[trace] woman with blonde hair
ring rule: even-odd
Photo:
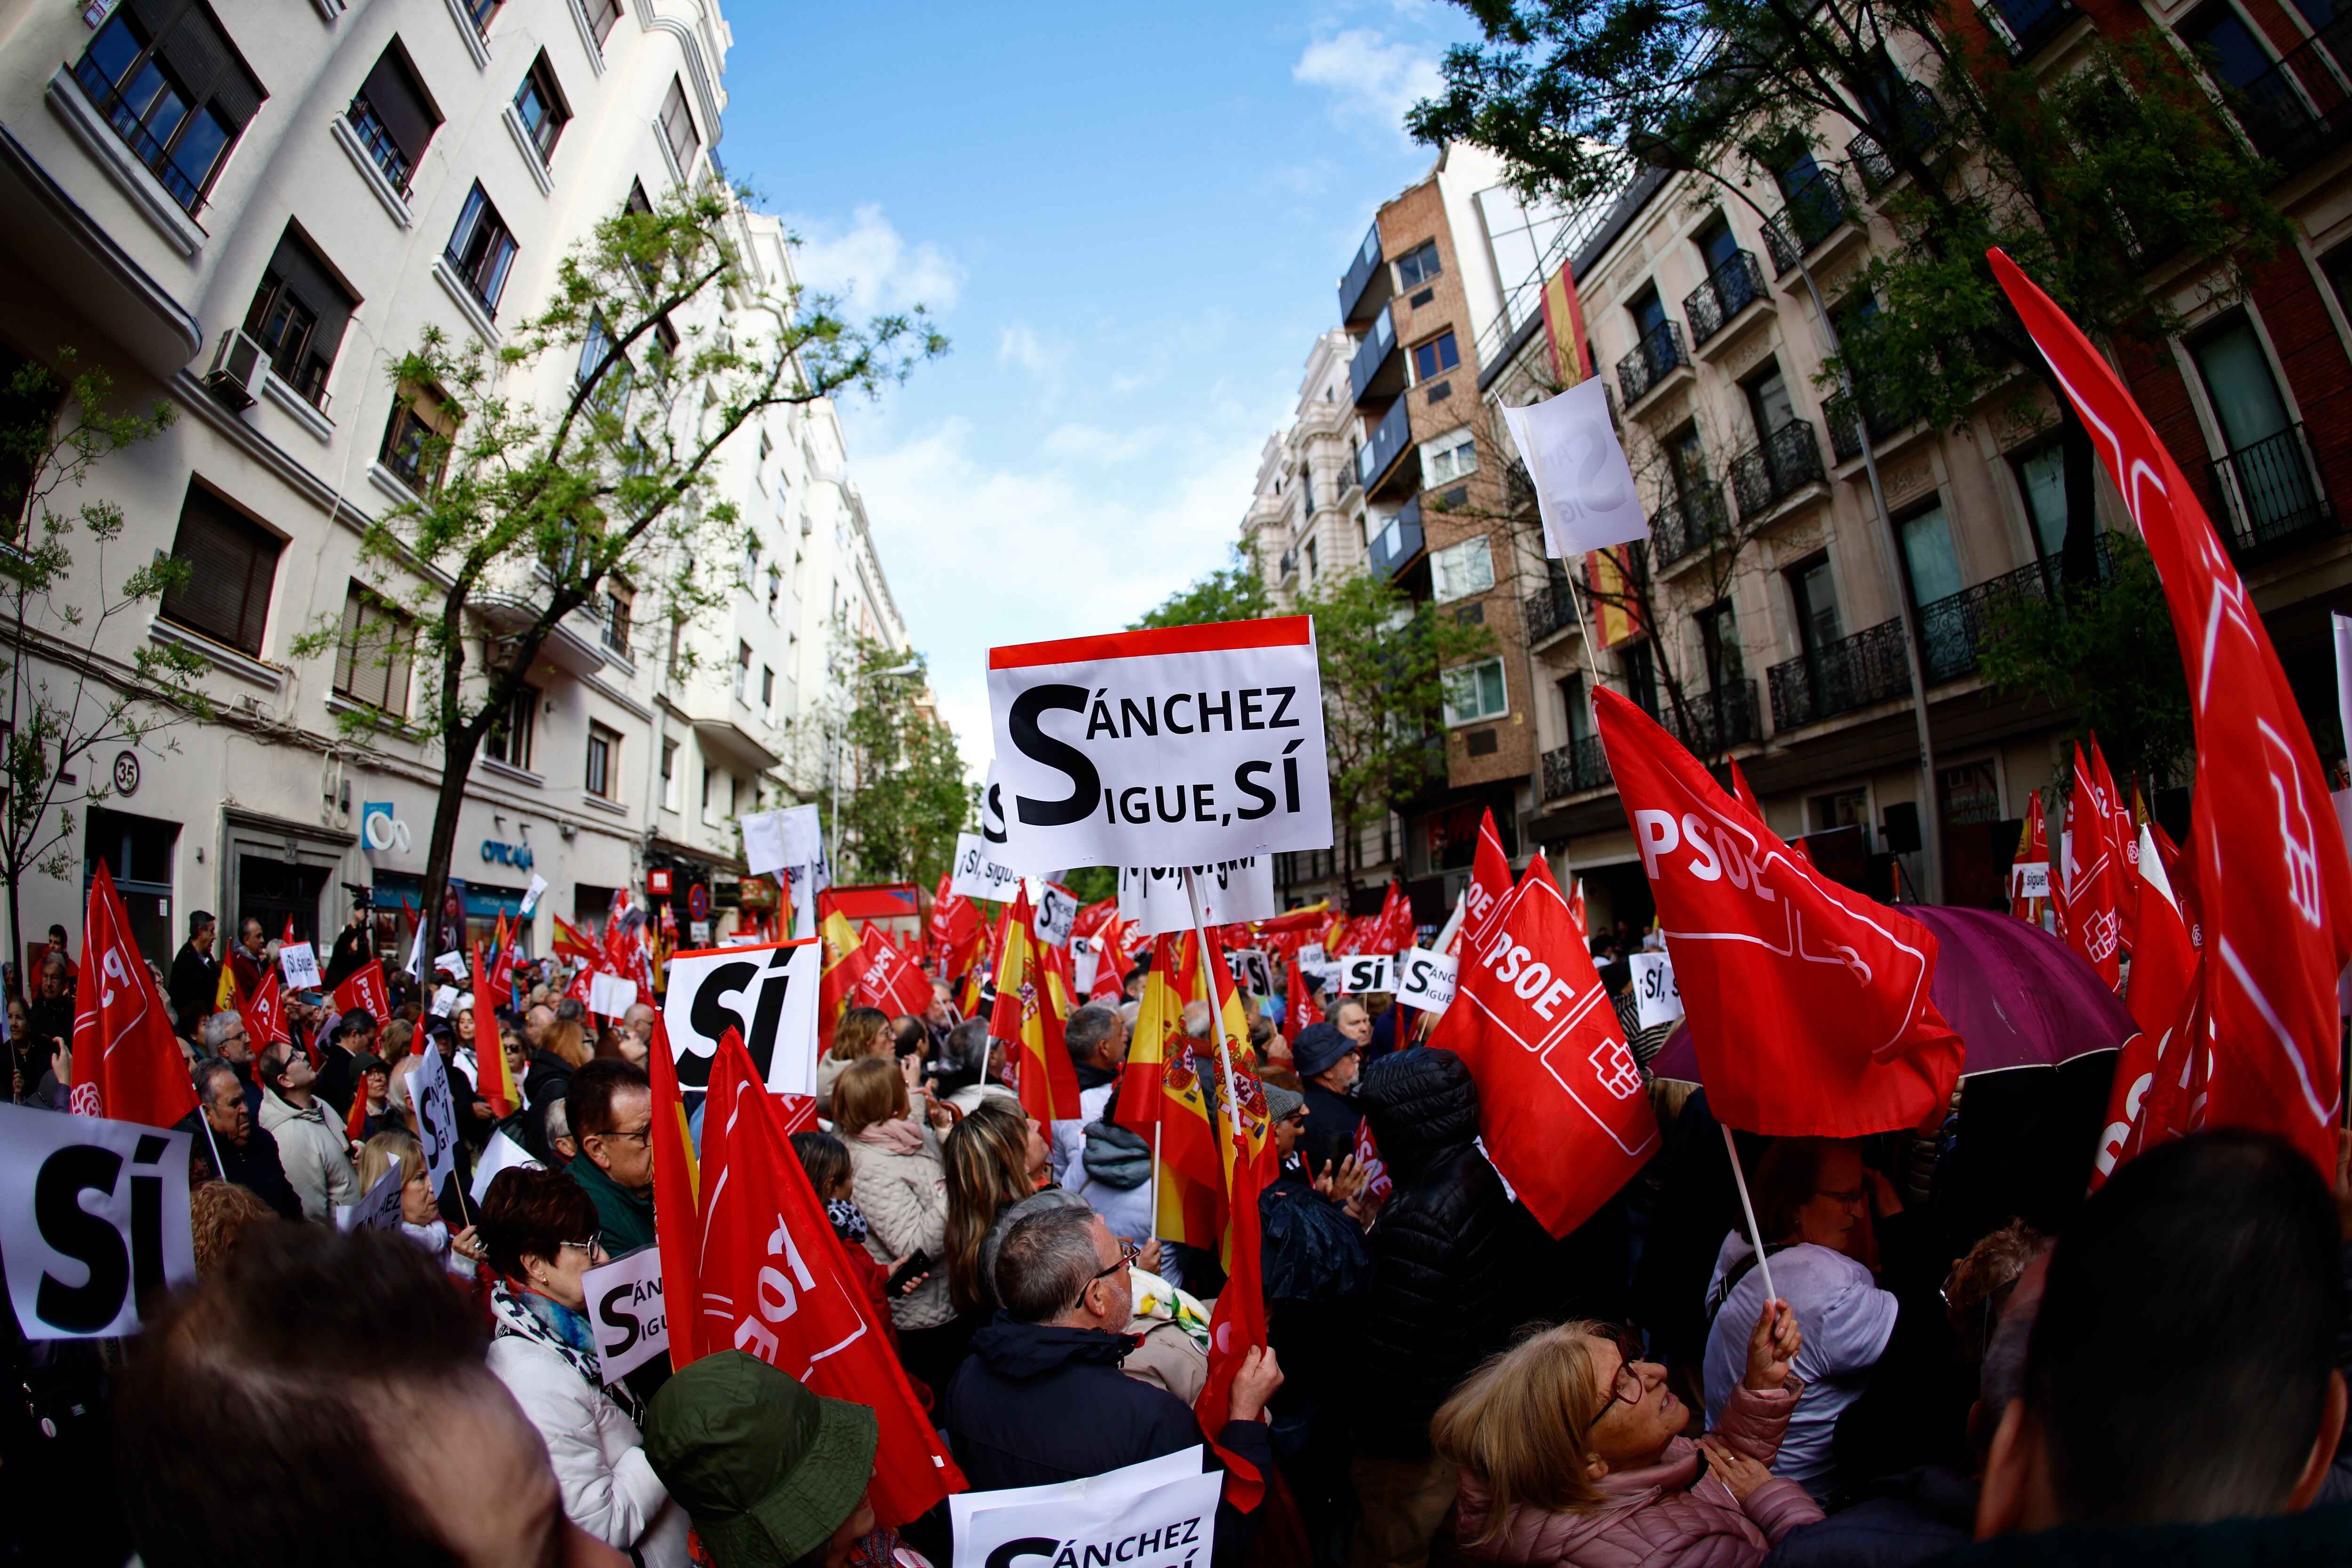
[[[1456,1536],[1467,1554],[1482,1562],[1592,1568],[1667,1568],[1685,1561],[1709,1568],[1753,1568],[1791,1531],[1824,1516],[1801,1484],[1770,1476],[1769,1468],[1802,1388],[1789,1372],[1802,1340],[1794,1315],[1783,1301],[1767,1301],[1749,1338],[1745,1375],[1715,1429],[1695,1443],[1681,1435],[1691,1415],[1629,1331],[1579,1321],[1538,1333],[1485,1363],[1439,1410],[1430,1430],[1436,1453],[1457,1467]]]
[[[358,1163],[358,1191],[362,1200],[397,1163],[403,1177],[399,1226],[402,1233],[434,1257],[450,1273],[471,1280],[475,1263],[482,1255],[471,1225],[453,1236],[442,1217],[430,1184],[427,1165],[417,1140],[404,1131],[388,1131],[376,1133],[362,1147]]]
[[[848,1147],[853,1173],[852,1194],[867,1224],[866,1249],[884,1268],[920,1251],[929,1260],[929,1280],[890,1303],[903,1363],[912,1375],[941,1390],[963,1351],[941,1259],[946,1251],[946,1180],[941,1150],[933,1131],[910,1117],[907,1084],[896,1063],[887,1056],[853,1061],[835,1084],[833,1119],[835,1133]]]
[[[949,1287],[953,1304],[960,1316],[985,1321],[994,1304],[981,1275],[982,1247],[1001,1211],[1031,1195],[1037,1188],[1032,1175],[1032,1141],[1038,1136],[1036,1125],[1014,1101],[993,1098],[980,1104],[950,1131],[943,1142],[946,1179],[947,1213],[944,1235]]]
[[[818,1064],[817,1094],[819,1115],[832,1118],[832,1097],[840,1078],[852,1063],[873,1057],[891,1058],[895,1053],[887,1016],[877,1008],[853,1006],[845,1013],[835,1030],[832,1046]]]

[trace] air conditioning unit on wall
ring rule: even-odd
[[[259,342],[245,331],[233,329],[223,333],[211,367],[204,377],[207,385],[223,400],[240,409],[250,406],[257,399],[263,378],[268,374],[269,364]]]

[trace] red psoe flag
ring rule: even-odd
[[[239,999],[238,1009],[257,1055],[275,1042],[290,1039],[284,1015],[283,987],[278,972],[273,968],[263,978],[252,997]]]
[[[1465,949],[1455,996],[1431,1043],[1461,1054],[1477,1084],[1482,1137],[1496,1164],[1552,1237],[1561,1237],[1580,1225],[1634,1175],[1657,1147],[1659,1128],[1636,1060],[1545,856],[1536,854],[1483,945]]]
[[[2140,1028],[2150,1039],[2160,1036],[2179,1014],[2183,1000],[2194,980],[2197,954],[2187,917],[2181,909],[2150,828],[2153,824],[2141,826],[2137,857],[2140,880],[2138,934],[2126,998],[2126,1007]]]
[[[868,1496],[880,1523],[896,1529],[967,1484],[924,1414],[861,1285],[852,1279],[820,1203],[779,1121],[778,1110],[742,1046],[730,1032],[714,1053],[704,1125],[698,1255],[690,1312],[701,1352],[735,1349],[757,1356],[800,1380],[814,1393],[872,1407],[881,1429]]]
[[[1759,800],[1736,759],[1727,762],[1731,795],[1737,802],[1749,812],[1759,825],[1765,824],[1765,815]]]
[[[2121,888],[2116,847],[2108,841],[2114,822],[2101,784],[2079,744],[2074,749],[2074,787],[2067,799],[2062,844],[2064,874],[2065,938],[2071,947],[2097,971],[2109,988],[2120,990]]]
[[[332,993],[331,1000],[338,1015],[354,1009],[365,1011],[376,1020],[380,1030],[393,1020],[387,980],[381,960],[371,960],[367,964],[351,973]]]
[[[929,1005],[931,995],[930,981],[912,957],[877,929],[862,941],[868,959],[854,990],[854,1005],[877,1008],[895,1018],[905,1015],[919,1018]]]
[[[1295,1042],[1300,1031],[1309,1025],[1325,1021],[1324,1015],[1305,986],[1303,970],[1297,962],[1287,964],[1286,1004],[1285,1012],[1286,1039]]]
[[[2352,951],[2352,873],[2307,730],[2252,598],[2185,477],[2099,352],[1998,248],[1990,257],[2000,280],[2074,405],[2149,551],[2171,613],[2195,720],[2197,768],[2190,840],[2195,896],[2204,936],[2206,1005],[2214,1045],[2206,1118],[2211,1125],[2265,1129],[2290,1138],[2332,1180],[2339,1095],[2337,981]]]
[[[76,992],[69,1108],[73,1112],[168,1129],[198,1106],[190,1076],[173,1034],[163,998],[132,938],[130,922],[103,859],[97,863],[87,906]]]
[[[1727,1126],[1769,1135],[1855,1136],[1917,1125],[1948,1103],[1962,1061],[1962,1045],[1928,997],[1937,944],[1919,922],[1822,878],[1724,793],[1692,755],[1628,700],[1604,689],[1594,693],[1601,734],[1658,909],[1714,1114]]]
[[[701,1238],[698,1218],[699,1167],[674,1055],[662,1015],[656,1010],[647,1064],[651,1082],[652,1119],[649,1136],[655,1179],[653,1197],[665,1299],[698,1305]],[[698,1311],[682,1310],[670,1315],[670,1359],[673,1371],[680,1370],[704,1353],[700,1334],[702,1317]],[[740,1050],[740,1038],[730,1028],[721,1040],[734,1039]]]
[[[1462,931],[1462,951],[1472,952],[1482,950],[1513,890],[1513,879],[1508,860],[1490,808],[1483,816],[1475,850],[1471,879],[1465,890],[1465,915]]]

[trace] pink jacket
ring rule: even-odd
[[[1677,1436],[1655,1466],[1608,1475],[1600,1484],[1607,1500],[1588,1511],[1557,1512],[1524,1505],[1513,1506],[1495,1537],[1475,1545],[1491,1519],[1491,1499],[1483,1483],[1465,1471],[1460,1476],[1456,1537],[1469,1555],[1482,1562],[1580,1568],[1753,1568],[1791,1529],[1821,1520],[1824,1513],[1799,1483],[1775,1478],[1754,1490],[1742,1504],[1712,1472],[1696,1484],[1702,1457],[1695,1442]],[[1726,1406],[1716,1431],[1729,1446],[1769,1466],[1802,1386],[1792,1377],[1782,1390],[1765,1394],[1738,1389]]]

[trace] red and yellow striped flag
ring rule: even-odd
[[[1081,1116],[1076,1068],[1064,1043],[1060,1006],[1066,1006],[1066,995],[1050,964],[1042,961],[1034,927],[1034,914],[1024,888],[1007,910],[1003,951],[996,968],[996,994],[990,1023],[990,1034],[1008,1044],[1008,1068],[1018,1066],[1013,1079],[1026,1114],[1046,1125]]]

